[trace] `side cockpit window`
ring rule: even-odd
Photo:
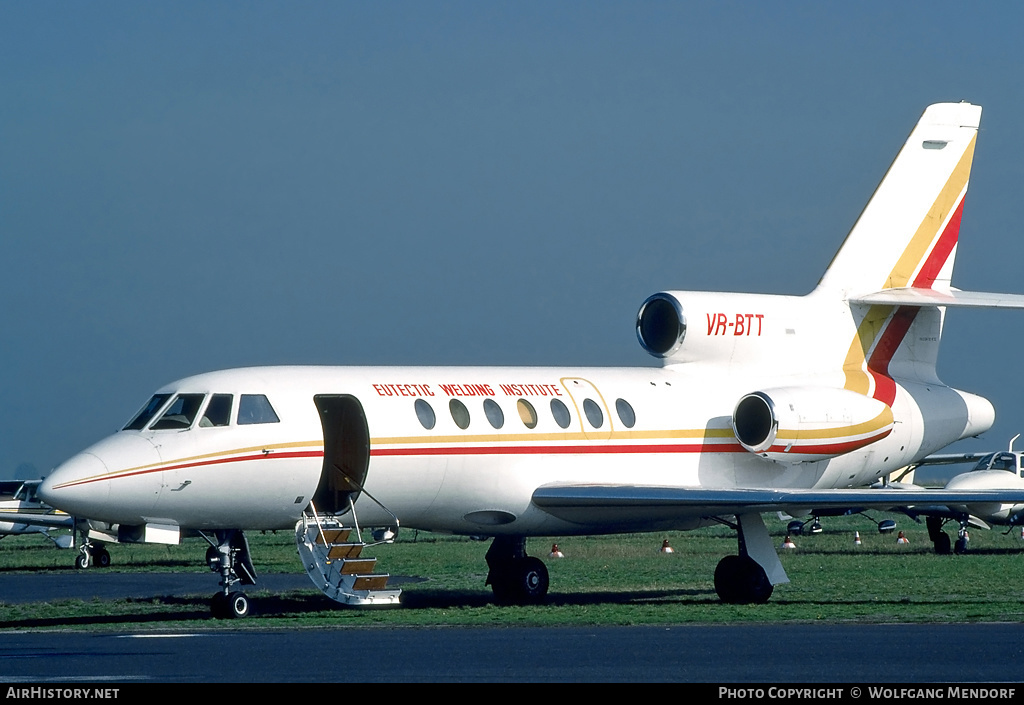
[[[233,399],[232,395],[222,394],[213,394],[199,422],[199,427],[221,427],[229,425]]]
[[[205,394],[182,394],[175,398],[160,418],[151,426],[151,430],[180,430],[190,428],[205,397]]]
[[[243,425],[274,423],[281,422],[266,396],[261,394],[242,394],[240,399],[237,423]]]
[[[172,395],[170,394],[155,394],[129,423],[125,426],[123,430],[142,430],[147,424],[163,406]]]

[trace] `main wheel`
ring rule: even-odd
[[[533,557],[524,557],[510,560],[497,571],[493,571],[491,583],[496,601],[500,604],[536,604],[543,601],[549,588],[549,575],[545,564],[540,559]]]
[[[543,601],[546,596],[549,586],[549,575],[545,563],[536,557],[527,557],[519,560],[521,564],[518,568],[518,590],[522,599],[522,603],[533,604]]]
[[[100,548],[93,552],[93,559],[94,563],[97,567],[104,568],[109,567],[111,563],[111,558],[109,553],[106,549]]]
[[[949,535],[944,532],[939,532],[934,539],[934,548],[936,554],[947,555],[951,553],[951,541]]]
[[[731,555],[723,558],[716,568],[714,578],[716,592],[721,600],[728,604],[761,604],[767,602],[773,592],[773,587],[764,570],[758,563],[748,556]]]

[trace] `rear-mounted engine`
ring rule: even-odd
[[[681,305],[675,297],[666,293],[657,293],[645,300],[638,313],[636,327],[638,339],[642,347],[653,356],[663,358],[671,356],[681,345],[686,334],[686,322]]]
[[[893,427],[893,415],[889,406],[880,401],[848,390],[823,387],[786,387],[753,392],[742,397],[736,405],[732,419],[733,430],[742,446],[751,453],[780,462],[795,463],[828,459],[856,450],[889,435]]]

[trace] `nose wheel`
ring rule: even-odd
[[[74,565],[76,569],[87,569],[91,566],[102,568],[110,567],[111,559],[109,552],[102,545],[98,544],[86,543],[81,546],[78,554],[75,559]]]
[[[211,602],[211,614],[215,619],[236,618],[245,618],[253,612],[250,599],[238,586],[255,584],[256,574],[250,558],[247,542],[242,531],[231,530],[216,532],[216,542],[204,536],[210,544],[206,554],[206,561],[211,571],[221,574],[221,591],[213,595]]]
[[[249,616],[251,612],[251,605],[250,600],[244,592],[236,591],[229,594],[219,593],[215,594],[211,601],[211,613],[213,617],[218,619],[233,618],[243,618]]]

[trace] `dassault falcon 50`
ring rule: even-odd
[[[641,348],[664,363],[657,368],[429,367],[272,367],[224,370],[181,379],[158,390],[122,430],[71,457],[48,476],[39,491],[44,501],[88,522],[80,528],[89,541],[177,541],[186,533],[200,533],[208,540],[207,562],[222,577],[212,605],[215,616],[245,616],[251,604],[242,587],[256,580],[243,530],[294,528],[301,560],[318,588],[341,604],[394,605],[400,596],[362,553],[368,544],[390,541],[400,527],[494,537],[486,556],[490,585],[498,602],[540,602],[549,588],[545,564],[525,551],[527,537],[691,529],[716,522],[736,528],[739,549],[715,570],[716,592],[726,602],[764,602],[787,578],[760,514],[917,503],[1011,505],[1024,501],[1024,489],[929,490],[918,499],[903,490],[860,490],[883,476],[993,425],[995,410],[985,398],[944,385],[936,375],[936,361],[947,307],[1024,307],[1024,296],[958,291],[950,282],[982,108],[965,102],[928,106],[813,292],[800,296],[662,290],[643,301],[635,324]]]

